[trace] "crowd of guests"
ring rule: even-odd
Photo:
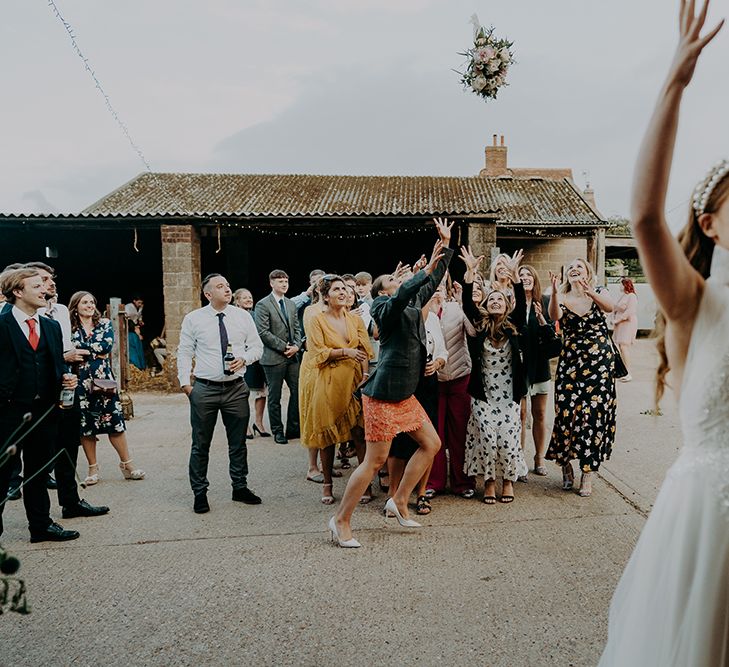
[[[342,546],[357,546],[349,524],[354,508],[372,500],[375,482],[390,497],[384,512],[406,526],[417,527],[408,507],[413,493],[416,514],[430,514],[433,498],[448,491],[467,500],[476,497],[476,480],[482,476],[484,504],[514,502],[516,481],[526,481],[529,468],[538,476],[547,476],[547,460],[561,465],[564,490],[576,487],[583,498],[592,493],[592,475],[610,455],[615,435],[616,379],[629,380],[630,348],[637,330],[635,289],[627,278],[617,303],[595,283],[593,268],[582,258],[569,263],[561,277],[550,273],[549,294],[543,293],[538,271],[522,262],[522,252],[497,256],[488,268],[466,246],[459,250],[465,272],[462,285],[451,279],[448,268],[454,254],[448,221],[435,220],[439,238],[431,254],[374,279],[368,272],[338,275],[312,270],[307,289],[289,299],[289,276],[280,268],[269,273],[271,292],[256,303],[250,289],[233,290],[224,276],[210,273],[201,286],[207,305],[184,317],[177,356],[178,380],[189,399],[192,436],[189,471],[195,513],[209,512],[207,472],[211,438],[220,413],[227,435],[233,500],[255,505],[262,501],[248,486],[247,439],[271,437],[279,445],[299,438],[308,451],[306,479],[322,485],[321,503],[335,504],[335,480],[358,459],[329,528]],[[123,410],[109,360],[114,341],[112,323],[100,314],[94,296],[86,291],[73,294],[67,308],[58,303],[54,269],[42,263],[8,266],[1,276],[5,327],[19,328],[35,356],[33,321],[56,322],[60,341],[59,376],[29,403],[17,404],[11,381],[2,386],[3,440],[8,445],[23,413],[32,413],[31,424],[58,399],[56,390],[74,385],[73,406],[45,417],[50,456],[65,448],[69,453],[54,460],[63,516],[96,515],[109,510],[79,500],[73,475],[79,443],[89,464],[85,486],[100,481],[96,452],[99,436],[106,435],[118,455],[124,479],[144,479],[144,472],[133,464],[126,438]],[[40,458],[36,450],[26,462],[17,454],[10,465],[0,467],[0,497],[19,498],[22,466],[27,510],[51,481],[45,474],[33,477]],[[135,296],[126,307],[130,336],[141,336],[143,300]],[[549,438],[547,401],[552,381],[552,359],[559,356],[554,382],[554,424]],[[30,522],[32,538],[43,539],[52,523],[46,513]],[[534,444],[533,465],[528,466],[525,452],[530,428]],[[58,529],[50,539],[68,539],[76,532]],[[285,416],[281,410],[284,383],[290,394]],[[577,487],[572,460],[578,461],[581,477]],[[606,313],[616,330],[611,338]],[[23,346],[17,334],[12,343]]]
[[[134,465],[126,438],[126,426],[116,381],[112,372],[111,359],[114,337],[110,320],[101,316],[95,297],[90,292],[80,291],[73,294],[67,306],[59,303],[54,269],[43,262],[8,265],[0,275],[0,342],[4,361],[0,369],[0,515],[7,501],[23,499],[32,542],[69,540],[79,537],[78,531],[64,529],[50,517],[49,489],[56,489],[64,518],[99,516],[108,513],[109,507],[92,505],[79,497],[76,468],[79,447],[83,448],[89,467],[83,487],[98,483],[100,477],[96,454],[97,440],[106,435],[118,456],[121,475],[128,480],[142,480],[145,472]]]

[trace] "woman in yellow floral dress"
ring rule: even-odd
[[[353,439],[359,455],[364,455],[364,435],[361,403],[353,394],[367,374],[368,364],[372,356],[369,336],[360,317],[349,312],[347,288],[340,276],[327,275],[319,282],[319,292],[325,308],[313,314],[306,324],[307,338],[307,350],[302,361],[300,391],[308,396],[300,415],[301,439],[306,447],[320,449],[323,478],[322,501],[325,505],[335,501],[332,492],[332,472],[336,445]]]
[[[582,473],[579,491],[581,497],[591,496],[593,473],[598,470],[602,461],[610,457],[615,436],[616,416],[615,364],[614,353],[604,314],[613,310],[613,302],[607,290],[594,287],[594,270],[586,260],[576,258],[567,268],[564,282],[558,287],[556,276],[551,275],[553,289],[549,307],[550,317],[559,321],[563,337],[563,343],[555,378],[555,417],[553,431],[546,458],[562,466],[564,490],[571,490],[574,484],[574,472],[571,459],[578,459]]]

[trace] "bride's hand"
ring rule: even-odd
[[[710,31],[704,37],[700,34],[705,24],[710,0],[705,0],[701,10],[695,15],[695,0],[680,0],[679,29],[680,39],[669,75],[669,83],[676,83],[684,87],[689,84],[693,76],[698,59],[704,47],[710,43],[721,29],[724,23],[724,18]]]

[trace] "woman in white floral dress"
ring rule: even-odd
[[[523,322],[513,322],[509,316],[512,310],[509,296],[496,288],[488,292],[482,307],[472,301],[473,283],[478,266],[483,257],[476,258],[469,249],[462,248],[461,257],[468,267],[464,279],[464,312],[476,330],[476,336],[469,341],[473,369],[469,383],[469,392],[472,397],[472,410],[467,427],[464,472],[470,476],[483,475],[485,483],[483,503],[492,504],[496,503],[496,478],[503,477],[501,503],[511,503],[514,499],[513,482],[528,471],[520,444],[521,423],[519,406],[521,399],[526,393],[526,377],[520,352],[518,327],[523,326]],[[515,299],[517,304],[514,315],[523,320],[525,294],[518,275],[518,265],[522,255],[520,251],[505,263],[512,275]]]

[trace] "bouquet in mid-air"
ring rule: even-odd
[[[465,71],[459,72],[464,89],[468,90],[485,99],[496,99],[498,91],[504,86],[508,85],[506,79],[510,66],[515,62],[511,49],[513,42],[494,36],[494,27],[486,28],[479,23],[478,18],[474,13],[470,21],[474,27],[474,45],[461,54],[467,58]]]

